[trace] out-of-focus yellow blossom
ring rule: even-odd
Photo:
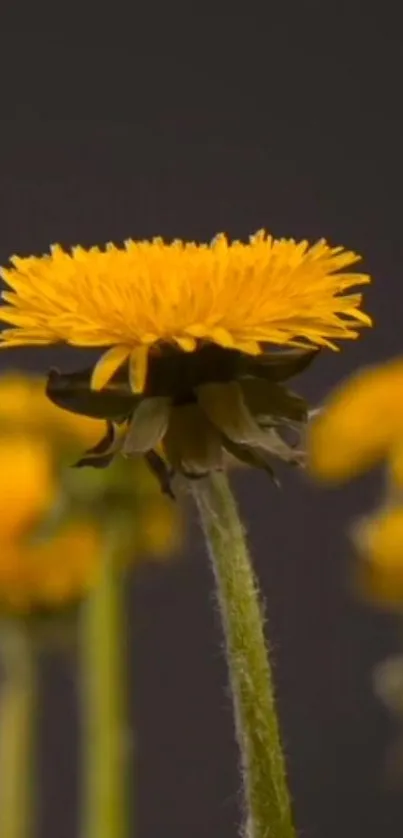
[[[330,484],[347,480],[365,471],[390,456],[393,463],[392,473],[398,481],[403,481],[403,359],[398,358],[381,365],[359,371],[332,393],[322,411],[313,419],[308,432],[308,466],[313,476]]]
[[[16,373],[6,373],[0,377],[0,435],[14,428],[24,429],[27,434],[38,436],[52,445],[54,451],[66,444],[69,448],[78,448],[79,452],[96,445],[105,433],[105,421],[78,415],[61,409],[51,402],[45,395],[46,380],[40,377],[26,376]]]
[[[92,522],[73,522],[60,528],[51,538],[30,542],[12,540],[0,543],[0,610],[6,613],[10,611],[24,614],[44,609],[56,609],[79,600],[90,591],[96,580],[102,546],[102,533]]]
[[[172,504],[167,498],[159,496],[155,496],[144,504],[144,510],[141,516],[141,525],[139,533],[139,542],[138,547],[139,551],[145,554],[149,554],[156,557],[163,557],[168,553],[173,552],[179,547],[180,543],[181,531],[180,526],[173,526],[173,519]]]
[[[177,507],[167,495],[162,493],[159,482],[142,457],[138,456],[130,459],[121,458],[113,462],[109,468],[111,479],[116,472],[116,485],[123,471],[126,476],[129,494],[132,498],[133,510],[133,526],[129,530],[128,559],[130,563],[134,556],[148,556],[156,558],[163,558],[179,549],[183,536],[183,526],[180,514]]]
[[[47,441],[38,437],[31,438],[25,433],[14,432],[0,437],[0,541],[4,538],[18,538],[27,528],[32,527],[35,523],[52,505],[57,489],[53,466],[49,453]]]
[[[107,520],[121,532],[121,569],[145,555],[164,556],[179,545],[181,531],[178,512],[170,500],[161,493],[159,483],[140,458],[116,461],[109,470],[73,469],[74,457],[79,457],[88,446],[96,444],[105,433],[105,421],[80,416],[59,408],[46,398],[44,380],[21,375],[7,375],[0,379],[0,612],[28,613],[69,605],[83,597],[96,582],[102,554],[104,524]]]
[[[353,532],[353,537],[358,551],[362,559],[357,568],[357,581],[362,594],[375,603],[387,607],[397,606],[401,610],[403,603],[403,504],[387,506],[357,524]]]

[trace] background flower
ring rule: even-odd
[[[0,438],[0,539],[19,537],[39,519],[48,512],[54,502],[57,491],[57,483],[47,441],[38,437],[31,437],[24,432],[14,430]]]
[[[397,610],[400,614],[403,609],[403,504],[389,504],[357,523],[353,529],[353,540],[361,560],[356,566],[356,581],[359,592],[374,604]]]
[[[102,533],[92,522],[77,521],[62,525],[50,539],[27,542],[11,540],[1,542],[0,575],[0,607],[3,613],[24,614],[53,610],[77,602],[91,590],[97,580],[97,571],[102,543]]]
[[[181,530],[178,510],[160,491],[158,483],[140,459],[122,460],[106,472],[71,467],[88,445],[97,443],[104,433],[105,423],[62,410],[45,397],[45,380],[14,374],[0,378],[0,610],[4,613],[33,613],[65,606],[78,601],[96,584],[102,547],[104,525],[108,520],[120,528],[122,569],[145,555],[160,557],[172,552],[179,545]]]
[[[336,483],[349,479],[390,457],[397,474],[401,467],[396,456],[403,445],[403,359],[397,358],[384,364],[358,371],[332,393],[323,408],[310,424],[308,431],[308,462],[311,473],[316,479]]]
[[[403,511],[401,491],[403,483],[403,364],[402,358],[395,358],[381,365],[358,371],[332,393],[323,407],[313,419],[308,430],[308,468],[314,478],[329,483],[339,483],[348,480],[382,462],[387,466],[387,479],[384,502],[378,509],[356,525],[353,531],[353,539],[358,552],[357,575],[360,589],[369,599],[393,606],[397,603],[403,604]]]

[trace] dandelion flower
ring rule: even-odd
[[[9,539],[26,531],[50,509],[56,492],[56,478],[46,442],[42,440],[29,438],[25,433],[16,432],[10,435],[0,437],[0,541],[5,537]]]
[[[303,369],[321,347],[337,348],[336,340],[357,338],[361,326],[370,325],[370,318],[360,310],[361,294],[344,292],[370,280],[367,275],[350,271],[360,257],[340,247],[331,248],[323,239],[310,247],[307,241],[275,240],[260,230],[247,244],[217,236],[210,245],[174,241],[128,242],[121,249],[109,244],[105,250],[76,248],[69,254],[56,245],[46,257],[12,258],[12,267],[1,272],[11,291],[4,292],[0,318],[10,326],[1,333],[4,346],[37,345],[62,342],[77,346],[106,348],[91,373],[51,377],[48,393],[58,405],[95,417],[108,418],[115,424],[127,424],[123,446],[125,454],[151,454],[160,474],[166,468],[197,477],[222,466],[224,448],[246,462],[270,469],[269,458],[275,456],[292,463],[299,458],[277,431],[283,427],[298,426],[307,419],[305,402],[283,389],[280,383]],[[106,462],[114,445],[97,448],[96,456]]]
[[[353,532],[354,541],[362,559],[356,571],[357,582],[361,592],[374,603],[386,607],[392,607],[397,606],[400,612],[403,601],[403,504],[389,504],[369,517],[364,519],[355,525]]]
[[[396,482],[403,481],[403,360],[398,358],[381,365],[358,371],[332,393],[323,409],[312,422],[308,434],[308,462],[312,474],[319,479],[335,483],[350,479],[390,457],[391,466]]]
[[[96,583],[100,552],[102,548],[102,534],[93,523],[80,521],[70,523],[62,528],[49,539],[28,541],[9,540],[1,544],[0,573],[0,607],[3,613],[28,614],[46,611],[55,611],[77,602],[90,592]]]

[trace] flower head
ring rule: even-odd
[[[299,462],[299,454],[282,439],[279,429],[298,428],[306,419],[306,403],[283,388],[280,383],[303,369],[323,345],[336,349],[335,340],[357,337],[359,327],[370,324],[370,318],[360,310],[361,294],[344,293],[353,286],[369,282],[369,276],[349,270],[360,257],[339,247],[332,248],[323,240],[310,247],[307,241],[275,240],[260,231],[246,244],[217,236],[209,246],[176,241],[168,245],[158,238],[150,242],[127,241],[123,249],[110,245],[105,250],[76,248],[69,254],[56,245],[46,257],[12,258],[13,267],[3,271],[3,277],[12,290],[2,294],[7,304],[0,308],[0,318],[12,326],[1,335],[4,346],[66,342],[73,345],[109,347],[92,370],[68,376],[52,373],[47,392],[58,405],[94,417],[108,418],[115,425],[102,445],[93,449],[99,463],[108,461],[112,452],[123,443],[125,454],[146,454],[167,486],[167,471],[179,471],[195,477],[222,466],[224,449],[251,464],[271,469],[270,458],[278,457],[289,462]],[[269,353],[268,346],[297,348]],[[118,423],[124,433],[116,434]]]
[[[391,468],[397,482],[403,481],[403,360],[398,358],[376,367],[360,370],[331,394],[323,409],[311,424],[308,436],[308,461],[312,474],[318,478],[330,482],[339,482],[349,479],[386,459],[390,460]]]
[[[103,251],[95,247],[87,251],[78,246],[69,254],[56,245],[46,257],[12,258],[13,267],[2,271],[3,278],[13,291],[2,294],[8,305],[1,309],[0,318],[14,327],[3,332],[2,340],[8,345],[66,342],[78,346],[112,346],[94,372],[93,386],[100,389],[129,357],[133,389],[141,391],[144,385],[149,350],[168,343],[192,353],[205,341],[254,355],[260,354],[262,344],[303,344],[334,347],[333,340],[340,338],[356,338],[358,327],[371,322],[360,310],[361,295],[342,293],[352,286],[368,282],[368,276],[343,270],[358,261],[358,256],[339,247],[331,248],[322,240],[310,248],[307,241],[274,240],[262,231],[253,236],[248,244],[230,242],[221,234],[209,246],[177,241],[167,245],[160,239],[141,242],[128,241],[123,249],[110,245]]]

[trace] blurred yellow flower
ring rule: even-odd
[[[181,531],[178,509],[161,493],[159,484],[142,459],[119,460],[107,471],[71,469],[74,458],[80,456],[88,445],[95,445],[104,434],[106,422],[69,413],[50,402],[45,394],[45,383],[42,379],[14,374],[0,377],[0,612],[30,613],[38,609],[67,605],[85,595],[95,583],[102,555],[104,522],[108,520],[122,530],[121,569],[144,556],[165,556],[179,546]]]
[[[16,432],[5,436],[0,436],[0,539],[19,537],[47,512],[53,503],[57,488],[56,481],[46,439],[30,438],[25,434]]]
[[[163,557],[179,548],[182,533],[179,521],[174,526],[174,518],[172,504],[166,497],[161,495],[160,488],[156,486],[157,493],[155,493],[153,498],[144,501],[144,510],[140,518],[141,526],[139,527],[138,540],[138,549],[140,553],[149,554],[157,558]]]
[[[357,581],[361,592],[375,603],[388,607],[396,605],[402,608],[403,600],[403,504],[387,506],[357,524],[352,534],[359,553],[363,559],[357,568]]]
[[[392,469],[395,479],[402,481],[403,475],[402,453],[403,449],[403,359],[398,358],[381,365],[359,371],[332,393],[322,411],[313,419],[308,431],[308,466],[313,476],[330,484],[347,480],[374,466],[382,460],[391,457],[394,464]]]
[[[81,451],[96,445],[105,433],[105,421],[78,415],[61,409],[51,402],[45,395],[46,380],[40,377],[24,375],[17,373],[10,372],[3,374],[0,378],[0,435],[9,431],[14,428],[24,429],[26,433],[40,437],[43,442],[48,441],[54,449],[63,445]]]
[[[62,527],[51,538],[29,542],[13,540],[0,542],[0,608],[3,612],[28,613],[43,609],[56,609],[79,600],[91,590],[96,580],[102,546],[102,533],[93,523],[80,521],[68,524]]]

